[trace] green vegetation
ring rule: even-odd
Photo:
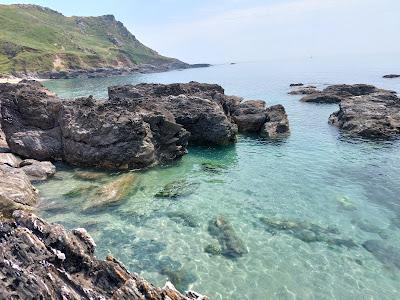
[[[181,62],[177,60],[161,56],[156,52],[140,43],[124,26],[121,22],[115,20],[114,16],[110,15],[95,17],[67,17],[50,9],[34,5],[0,5],[0,75],[7,75],[16,72],[38,72],[59,71],[105,67],[132,67],[141,63],[157,65]]]

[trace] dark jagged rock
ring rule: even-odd
[[[317,92],[319,93],[312,93],[308,95],[301,98],[300,101],[304,102],[321,103],[325,103],[329,104],[334,103],[340,103],[343,98],[340,96],[334,94],[330,94],[322,92]]]
[[[304,102],[327,103],[339,103],[339,111],[332,114],[329,119],[329,123],[336,126],[352,135],[356,135],[368,138],[390,138],[400,133],[400,100],[394,91],[380,89],[374,86],[365,84],[357,84],[351,85],[341,84],[329,86],[323,90],[306,96],[300,99]]]
[[[308,95],[317,93],[318,91],[315,86],[306,86],[302,87],[296,88],[289,92],[288,93],[288,94],[293,95]]]
[[[399,269],[400,269],[400,249],[389,245],[386,243],[382,241],[376,240],[369,240],[363,243],[363,247],[368,251],[372,253],[376,258],[378,260],[384,264],[388,266],[395,267]]]
[[[96,244],[84,229],[76,229],[72,231],[67,231],[60,225],[50,224],[35,216],[21,211],[14,212],[15,221],[5,221],[0,224],[0,282],[0,299],[126,299],[173,300],[207,299],[206,297],[194,292],[188,292],[184,295],[177,291],[171,283],[167,283],[163,288],[157,288],[152,285],[134,273],[129,273],[123,265],[109,255],[105,261],[96,259],[94,253]]]
[[[389,138],[399,134],[400,132],[400,100],[396,95],[389,91],[385,91],[367,95],[345,98],[339,105],[339,110],[331,115],[328,122],[353,135],[357,135],[368,138]]]
[[[260,132],[261,128],[265,123],[267,119],[265,109],[266,105],[264,101],[260,100],[250,100],[241,102],[238,108],[234,111],[233,118],[234,122],[238,125],[239,132],[256,132],[256,133]]]
[[[10,150],[24,158],[32,158],[38,160],[62,160],[77,166],[113,169],[128,169],[143,168],[179,158],[187,152],[188,139],[193,143],[204,145],[225,145],[235,142],[238,124],[242,132],[259,132],[268,119],[268,111],[262,101],[244,101],[238,97],[225,95],[222,86],[192,82],[185,84],[145,84],[109,87],[109,100],[97,100],[91,97],[62,101],[47,90],[39,82],[25,80],[15,85],[7,84],[0,84],[0,96],[2,116],[2,124]]]
[[[304,86],[304,84],[302,83],[293,83],[289,85],[291,86],[289,87],[295,87]]]
[[[238,236],[231,224],[223,217],[219,216],[209,222],[208,227],[208,231],[211,236],[215,237],[218,241],[221,247],[221,254],[229,258],[235,259],[240,257],[243,255],[249,253],[244,243]]]
[[[278,104],[270,107],[266,109],[266,116],[267,120],[261,129],[260,134],[262,136],[271,138],[275,138],[282,135],[287,135],[290,131],[288,118],[285,110],[282,105]]]
[[[316,91],[316,93],[310,94],[300,99],[304,102],[325,103],[340,103],[344,98],[348,97],[366,95],[380,91],[380,90],[373,86],[372,85],[360,84],[349,85],[345,84],[341,84],[337,85],[332,85],[328,87],[321,91]]]
[[[400,78],[400,75],[398,74],[387,74],[389,75],[384,75],[383,78],[387,79]]]

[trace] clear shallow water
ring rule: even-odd
[[[74,97],[92,94],[98,97],[106,97],[106,86],[125,83],[156,82],[162,83],[195,81],[220,83],[228,93],[251,99],[265,99],[269,105],[282,103],[290,116],[291,136],[277,141],[268,141],[249,136],[240,136],[236,145],[224,148],[190,148],[189,154],[178,162],[136,173],[127,198],[118,205],[100,210],[84,210],[96,195],[96,188],[118,178],[119,174],[109,174],[96,182],[76,179],[76,169],[60,166],[57,178],[39,186],[42,198],[42,215],[52,221],[61,223],[70,228],[86,227],[98,244],[97,255],[103,257],[110,253],[119,259],[131,270],[161,286],[170,277],[182,289],[189,287],[217,299],[398,299],[400,294],[400,270],[393,266],[394,256],[382,262],[361,246],[364,241],[374,239],[400,249],[400,144],[398,140],[386,142],[348,139],[327,123],[329,115],[337,109],[337,105],[315,105],[298,102],[299,97],[287,95],[289,82],[301,82],[320,86],[336,83],[370,83],[381,87],[400,91],[400,80],[381,79],[382,75],[400,70],[400,60],[373,57],[363,60],[359,58],[297,61],[281,61],[217,66],[212,68],[110,78],[48,81],[46,85],[63,97]],[[218,245],[218,241],[207,231],[209,221],[220,215],[229,221],[236,233],[246,246],[248,253],[236,259],[205,253],[204,248],[209,244]],[[156,194],[167,184],[175,181],[182,182],[188,186],[188,193],[176,199],[156,198]],[[272,230],[261,219],[293,221],[300,225],[291,231]],[[338,239],[352,240],[355,245],[339,246]],[[321,236],[320,242],[310,242],[309,234]],[[73,197],[67,193],[78,188],[85,191]],[[326,233],[327,229],[335,227],[335,234]]]

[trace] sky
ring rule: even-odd
[[[143,43],[164,55],[177,58],[190,63],[218,63],[255,61],[276,59],[347,55],[387,55],[400,54],[400,0],[130,0],[95,1],[91,0],[64,0],[56,1],[34,0],[32,1],[18,1],[18,3],[31,3],[49,7],[66,15],[91,16],[112,14],[119,20]],[[0,1],[3,4],[17,3],[14,1]]]

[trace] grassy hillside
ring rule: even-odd
[[[114,16],[110,15],[95,17],[66,17],[59,13],[50,9],[32,5],[0,5],[0,75],[6,75],[16,72],[36,72],[61,71],[79,69],[86,69],[102,67],[133,67],[141,63],[157,65],[176,63],[182,63],[177,60],[161,56],[156,52],[140,43],[124,26],[121,22],[115,20]]]

